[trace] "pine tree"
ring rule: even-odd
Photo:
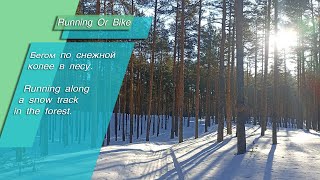
[[[232,105],[233,103],[231,97],[232,99],[231,88],[231,71],[232,73],[231,66],[232,44],[233,42],[231,33],[232,33],[231,29],[233,28],[232,17],[232,4],[229,0],[229,19],[228,38],[228,57],[227,68],[227,72],[226,95],[226,112],[227,130],[227,134],[232,134],[232,121],[231,123],[232,117]]]
[[[265,65],[264,70],[263,89],[263,112],[261,126],[261,136],[263,136],[265,135],[266,127],[268,116],[268,106],[267,91],[267,87],[268,69],[269,49],[269,44],[270,28],[271,4],[271,0],[268,0],[267,5],[267,9],[266,24],[265,43]]]
[[[220,50],[220,55],[219,74],[219,108],[218,127],[218,132],[217,141],[219,142],[223,141],[224,120],[224,114],[225,94],[225,79],[224,60],[225,47],[226,33],[226,0],[223,0],[223,7],[222,26],[222,34]]]
[[[246,116],[245,113],[244,88],[244,79],[243,60],[244,56],[243,37],[243,0],[237,0],[235,5],[236,9],[235,11],[236,13],[236,42],[237,56],[236,54],[237,60],[237,112],[237,153],[240,154],[244,154],[246,151],[246,146],[245,125]]]
[[[202,10],[202,0],[199,0],[199,10],[198,27],[198,39],[197,56],[196,79],[196,99],[195,106],[196,104],[195,111],[195,139],[199,138],[198,137],[199,131],[198,133],[199,123],[199,112],[200,88],[200,54],[201,34],[201,30]]]
[[[153,24],[153,33],[152,50],[152,54],[150,66],[150,74],[149,87],[149,91],[148,108],[148,113],[147,128],[146,137],[146,141],[149,141],[151,122],[152,101],[153,84],[154,66],[155,58],[156,40],[156,34],[157,18],[157,14],[158,8],[157,10],[158,1],[156,0],[155,3],[155,8],[154,10],[155,12]]]
[[[181,51],[179,76],[179,87],[178,91],[179,97],[178,104],[179,120],[179,143],[183,142],[183,111],[184,93],[184,62],[185,44],[185,0],[182,0],[181,7],[181,34],[180,45]]]
[[[276,41],[274,44],[274,85],[273,94],[274,98],[273,103],[273,108],[272,127],[272,142],[274,145],[277,144],[277,130],[278,112],[279,105],[278,100],[279,100],[278,93],[279,80],[278,63],[278,49]],[[275,27],[275,35],[277,38],[278,30],[278,0],[274,0],[274,7],[275,13],[274,17]]]
[[[133,127],[134,111],[134,93],[134,56],[132,56],[130,63],[130,133],[129,140],[131,144],[133,140]],[[131,13],[133,16],[134,14],[134,1],[132,0]]]

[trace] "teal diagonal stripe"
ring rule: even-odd
[[[148,37],[152,21],[152,18],[146,17],[135,17],[133,21],[132,27],[127,31],[63,31],[62,36],[61,34],[61,39],[145,39]]]
[[[33,52],[42,53],[42,52],[59,54],[63,52],[72,54],[71,59],[63,59],[57,58],[42,60],[47,63],[59,64],[63,64],[65,68],[54,71],[29,70],[24,68],[15,94],[13,103],[8,116],[6,122],[1,140],[1,146],[6,148],[0,148],[0,179],[84,179],[90,179],[92,175],[109,122],[133,49],[134,42],[109,43],[97,42],[70,43],[32,43],[29,50],[29,55]],[[24,102],[26,104],[17,104],[17,100],[22,97],[27,100],[32,97],[36,97],[53,98],[52,103],[42,104],[32,104]],[[61,87],[59,94],[57,89],[50,92],[23,92],[25,85],[29,85],[33,87],[40,86]],[[41,109],[40,115],[13,115],[12,111],[15,106],[23,110],[27,108]],[[69,109],[71,113],[62,115],[45,114],[45,110]],[[77,103],[58,103],[56,100],[60,97],[71,99],[77,97]],[[92,56],[87,54],[107,53],[112,53],[114,58],[106,58],[110,55]],[[24,67],[34,62],[34,60],[38,63],[38,60],[33,59],[27,58]]]

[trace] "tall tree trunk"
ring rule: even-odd
[[[179,94],[180,84],[179,82],[180,78],[179,80],[180,74],[180,66],[179,68],[180,62],[180,46],[178,42],[177,47],[177,59],[176,78],[177,84],[175,90],[175,95],[176,99],[175,110],[176,114],[175,115],[175,136],[178,137],[179,125],[179,115],[180,117],[179,110]]]
[[[232,109],[231,90],[231,56],[232,42],[231,38],[232,38],[231,34],[232,20],[232,5],[230,1],[229,4],[229,19],[228,38],[228,54],[227,71],[227,75],[226,94],[226,112],[227,130],[227,134],[232,134]]]
[[[148,113],[147,128],[146,137],[146,141],[149,141],[150,132],[151,120],[152,102],[152,97],[153,83],[154,65],[155,57],[156,39],[156,28],[157,22],[156,24],[157,18],[157,8],[158,2],[159,1],[155,0],[155,8],[154,10],[155,12],[153,26],[153,35],[152,50],[152,54],[150,66],[150,73],[149,88],[149,92],[148,109]]]
[[[118,96],[114,110],[115,116],[115,124],[114,128],[115,136],[115,141],[117,141],[118,131],[118,106],[119,98]]]
[[[137,140],[139,137],[140,133],[139,129],[140,131],[140,121],[142,125],[142,114],[141,93],[141,80],[142,82],[141,75],[141,70],[142,58],[143,60],[142,55],[142,51],[140,47],[140,51],[139,55],[140,54],[138,66],[138,77],[137,94],[137,110],[138,116],[137,121],[137,125],[136,129],[137,133]],[[140,45],[141,47],[141,44]]]
[[[313,108],[312,114],[314,115],[314,123],[318,125],[317,126],[319,126],[318,121],[316,121],[318,115],[317,111],[319,111],[317,108],[318,103],[317,94],[317,85],[316,87],[317,81],[317,76],[319,64],[318,59],[318,54],[317,37],[316,28],[315,15],[314,11],[313,0],[311,0],[311,4],[312,18],[313,44],[312,53],[313,53],[314,71],[314,77],[313,86],[314,90],[313,99],[314,99]],[[312,129],[317,130],[317,127]],[[320,2],[317,3],[320,4]],[[320,27],[320,22],[319,24]],[[318,20],[320,21],[320,19]]]
[[[264,70],[263,89],[263,112],[261,126],[261,136],[263,136],[265,135],[266,127],[268,116],[268,111],[267,88],[268,70],[269,49],[269,42],[270,28],[271,4],[271,0],[268,0],[267,5],[267,11],[266,24],[265,43],[265,66]]]
[[[129,137],[130,143],[132,143],[133,137],[133,133],[134,125],[133,127],[134,111],[134,80],[134,60],[135,58],[132,54],[132,56],[130,64],[130,139]],[[133,3],[134,1],[132,0],[132,4],[131,15],[134,15]]]
[[[261,92],[261,96],[259,106],[259,113],[260,119],[259,123],[260,127],[262,127],[263,111],[264,104],[263,103],[263,88],[262,86]],[[261,77],[260,82],[263,83],[264,79],[264,54],[265,56],[264,51],[264,46],[261,42]],[[264,30],[264,35],[265,33],[265,28],[263,28]],[[263,38],[262,43],[264,40]]]
[[[231,52],[231,87],[231,91],[232,109],[232,114],[233,120],[235,123],[236,111],[236,81],[235,64],[235,34],[236,36],[235,17],[234,20],[232,24],[233,29],[232,30],[232,36],[231,45],[232,43]]]
[[[225,47],[226,33],[225,31],[226,27],[226,0],[223,0],[223,8],[222,27],[222,36],[220,50],[220,55],[219,74],[219,108],[218,127],[218,132],[217,141],[219,142],[223,141],[224,120],[224,114],[225,94],[225,79],[224,60]]]
[[[245,111],[244,88],[244,78],[243,61],[244,57],[243,36],[243,0],[237,0],[236,3],[236,42],[237,56],[236,54],[237,60],[237,153],[240,154],[244,154],[246,151],[246,143],[245,128],[245,124],[246,116]]]
[[[317,72],[316,74],[317,88],[320,88],[320,40],[318,42],[318,53],[317,66],[316,70]],[[317,106],[316,104],[317,123],[318,125],[317,130],[320,131],[320,94],[318,91],[317,96]],[[318,3],[318,32],[320,32],[320,7],[320,3]],[[320,33],[319,34],[318,38],[320,39]]]
[[[129,139],[130,143],[132,143],[133,137],[133,125],[134,111],[133,113],[134,109],[134,101],[133,103],[134,99],[133,96],[134,82],[133,82],[134,80],[133,75],[134,77],[133,66],[133,60],[134,60],[132,56],[130,64],[130,134]]]
[[[284,50],[284,69],[285,73],[284,82],[285,80],[284,87],[284,94],[285,98],[284,103],[284,110],[285,126],[283,127],[287,128],[288,126],[288,119],[289,113],[288,115],[289,107],[289,97],[288,93],[286,93],[289,89],[288,85],[287,70],[286,57],[286,53]]]
[[[159,85],[158,90],[159,88],[158,101],[158,117],[157,132],[157,136],[159,136],[160,132],[160,121],[164,122],[162,120],[162,114],[163,116],[162,112],[163,112],[162,106],[163,108],[162,103],[163,94],[162,90],[163,78],[162,68],[163,58],[163,53],[161,49],[161,56],[159,66],[160,66],[159,69],[160,78],[159,81]],[[162,126],[163,128],[163,123]]]
[[[198,32],[198,40],[197,55],[197,59],[196,76],[196,90],[195,113],[195,139],[199,138],[198,137],[199,131],[199,105],[200,87],[200,52],[201,34],[201,30],[202,10],[202,0],[199,0],[199,7]]]
[[[179,90],[178,88],[179,94],[179,102],[178,111],[180,115],[179,124],[179,143],[183,142],[183,111],[184,93],[184,52],[185,54],[184,50],[185,32],[185,0],[182,0],[181,9],[181,37],[180,41],[181,55],[180,63],[179,80]]]
[[[219,92],[218,94],[219,90],[219,82],[217,78],[215,78],[214,81],[214,92],[215,90],[214,101],[215,106],[214,109],[214,118],[215,124],[218,124],[219,110]],[[216,77],[220,76],[218,74],[218,71],[217,70],[214,72],[214,76]],[[215,68],[215,67],[218,68],[217,65],[217,63],[214,64],[214,70]],[[209,66],[209,63],[208,64]]]
[[[108,125],[107,132],[107,145],[110,145],[111,131],[110,125]]]
[[[254,66],[255,69],[254,74],[255,72],[254,79],[254,100],[253,104],[254,112],[254,120],[253,124],[255,125],[257,124],[258,112],[257,94],[257,74],[258,68],[257,70],[258,64],[258,24],[256,19],[255,36],[255,45]]]
[[[176,127],[175,127],[177,119],[175,119],[176,111],[176,79],[177,81],[176,74],[176,66],[177,48],[177,42],[178,36],[177,38],[178,30],[178,13],[179,5],[178,0],[177,1],[176,13],[175,26],[175,37],[174,42],[173,67],[173,92],[172,96],[173,96],[172,110],[171,129],[171,133],[170,138],[173,139],[176,132]]]
[[[210,65],[210,57],[207,56],[206,59],[207,57],[207,63],[208,67],[207,71],[206,86],[206,110],[205,127],[205,132],[208,132],[208,128],[210,125],[210,83],[211,79],[210,76],[211,72]]]
[[[187,117],[186,124],[187,122],[187,127],[190,127],[190,106],[191,108],[190,103],[190,97],[188,96],[186,101],[188,101],[184,103],[186,103],[186,112],[185,112],[187,116]]]
[[[304,99],[306,98],[305,93],[305,69],[305,65],[304,46],[304,30],[301,28],[300,27],[298,31],[299,33],[298,37],[299,39],[298,51],[299,55],[298,57],[299,63],[299,87],[299,98],[300,98],[298,114],[298,125],[297,125],[299,129],[303,129],[304,125],[304,117],[305,103]],[[299,23],[302,23],[303,21],[303,13],[301,12],[299,12]],[[301,7],[300,1],[299,3],[299,7]]]
[[[278,93],[279,81],[278,62],[278,50],[276,41],[275,40],[274,47],[274,79],[273,100],[273,109],[272,128],[272,142],[274,145],[277,144],[277,130],[278,112],[279,105],[278,100]],[[274,17],[275,27],[275,37],[277,37],[278,31],[278,0],[274,0],[274,7],[275,13]]]
[[[127,97],[126,99],[127,83],[127,74],[125,74],[124,84],[123,89],[123,96],[122,100],[123,98],[122,102],[123,100],[122,107],[123,105],[122,118],[122,141],[125,141],[126,132],[125,130],[125,126],[126,110],[126,103],[127,99],[126,101]]]

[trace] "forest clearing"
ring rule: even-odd
[[[125,75],[117,80],[122,81],[121,87],[113,94],[107,89],[112,86],[105,81],[115,78],[106,75],[117,67],[97,64],[92,75],[85,74],[67,81],[85,84],[93,83],[92,89],[74,89],[78,94],[85,95],[90,91],[95,92],[95,96],[85,96],[91,101],[84,108],[76,109],[64,122],[58,117],[47,117],[42,120],[35,142],[38,153],[34,152],[27,156],[24,148],[14,149],[16,159],[10,159],[0,169],[8,177],[13,177],[10,173],[19,171],[29,173],[33,171],[46,174],[48,170],[66,157],[73,163],[85,164],[88,154],[98,158],[92,179],[215,179],[219,180],[240,179],[298,179],[319,179],[320,170],[320,0],[154,0],[150,1],[136,0],[80,0],[75,15],[132,15],[138,17],[152,16],[153,21],[148,38],[144,40],[122,39],[68,39],[67,42],[129,42],[135,45]],[[103,98],[116,99],[113,107],[106,99],[100,106],[96,103]],[[69,151],[62,156],[60,152],[50,151],[50,146]],[[65,73],[55,78],[57,82],[65,81]],[[73,177],[89,171],[79,168]],[[89,151],[83,151],[73,147],[87,147]],[[42,162],[50,162],[46,167],[42,167]],[[31,87],[26,86],[24,91],[32,91]],[[68,103],[78,103],[76,100]]]
[[[110,123],[93,178],[98,179],[105,177],[112,179],[268,179],[317,179],[319,162],[319,142],[320,118],[320,83],[319,79],[320,65],[320,2],[315,0],[267,0],[261,1],[239,0],[219,0],[215,1],[197,0],[180,0],[176,1],[156,0],[151,2],[139,1],[124,2],[112,1],[102,4],[94,2],[83,8],[79,7],[78,12],[105,14],[116,14],[151,15],[154,20],[149,40],[137,44],[130,62],[114,111],[116,115]]]

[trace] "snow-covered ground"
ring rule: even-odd
[[[243,155],[235,155],[237,142],[235,135],[226,135],[223,142],[217,144],[215,127],[211,127],[210,132],[202,135],[196,141],[192,136],[193,128],[185,128],[185,135],[191,135],[183,143],[177,144],[177,138],[170,140],[167,133],[162,134],[157,138],[152,138],[150,143],[141,140],[131,144],[123,144],[119,143],[102,148],[92,179],[147,179],[216,179],[220,180],[237,179],[252,179],[256,180],[261,179],[320,179],[320,134],[313,131],[309,132],[293,129],[280,129],[278,133],[278,145],[271,145],[271,130],[267,130],[265,137],[260,137],[260,127],[247,125],[246,129],[247,143],[247,153]]]

